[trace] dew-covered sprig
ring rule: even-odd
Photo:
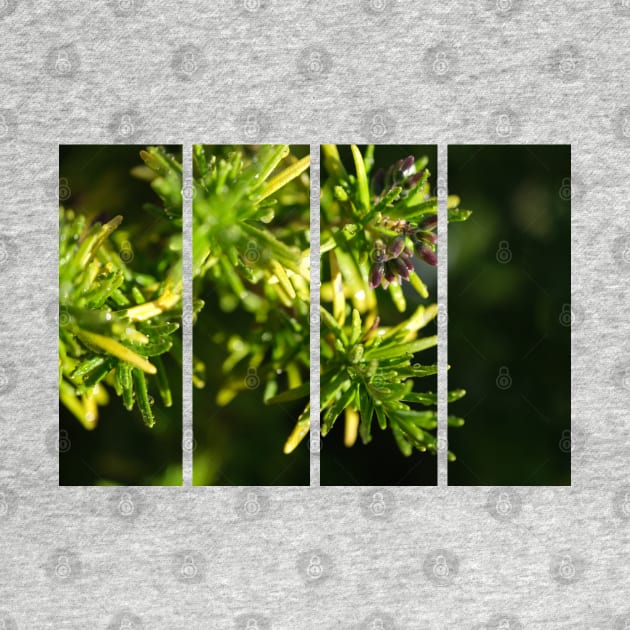
[[[437,374],[437,365],[414,362],[414,355],[437,345],[437,336],[418,337],[418,333],[437,315],[437,307],[433,305],[428,307],[420,306],[408,319],[393,327],[380,327],[378,318],[363,322],[358,310],[353,309],[350,323],[338,322],[325,308],[321,308],[322,324],[322,356],[321,389],[322,435],[326,436],[341,415],[345,416],[345,444],[352,447],[358,434],[365,445],[372,440],[373,419],[383,431],[389,427],[402,453],[407,456],[414,450],[436,452],[438,443],[434,433],[437,426],[437,411],[433,409],[417,409],[409,404],[425,407],[435,407],[438,401],[435,392],[414,392],[414,380]],[[453,402],[464,395],[464,390],[456,390],[449,393],[449,400]],[[450,426],[462,426],[463,420],[452,416],[449,420]]]
[[[341,415],[345,420],[345,444],[352,447],[359,435],[364,443],[371,442],[374,417],[381,429],[390,429],[401,452],[408,457],[414,450],[436,453],[437,397],[432,391],[419,391],[423,378],[437,374],[437,365],[418,363],[415,354],[436,346],[437,336],[418,336],[423,328],[437,316],[437,304],[417,305],[420,300],[430,297],[421,271],[437,264],[437,198],[430,194],[428,159],[409,156],[373,173],[375,146],[368,146],[363,155],[357,146],[351,146],[355,173],[348,172],[335,145],[325,145],[321,150],[327,175],[321,190],[321,253],[324,258],[322,266],[321,407],[322,435],[327,436]],[[383,296],[388,294],[400,313],[408,313],[408,298],[416,302],[413,313],[389,326],[383,319]],[[448,199],[448,221],[465,221],[472,213],[459,209],[459,199],[452,194]],[[454,402],[466,393],[459,389],[449,392],[449,402]],[[463,419],[453,416],[449,418],[449,426],[462,426]],[[408,282],[416,295],[403,292],[403,282]]]
[[[125,221],[120,214],[105,223],[91,222],[80,212],[60,207],[59,220],[59,382],[60,400],[86,429],[94,429],[98,424],[99,407],[108,403],[111,389],[120,397],[129,411],[137,404],[145,424],[151,428],[155,423],[149,386],[152,380],[165,407],[172,406],[172,395],[161,356],[173,347],[181,313],[182,278],[181,273],[181,236],[178,230],[168,237],[153,274],[135,270],[127,240],[115,240]],[[165,204],[163,214],[175,222],[181,219],[181,165],[161,148],[151,147],[141,155],[151,170],[138,173],[149,181]]]
[[[387,290],[399,311],[404,312],[406,308],[406,299],[401,286],[407,280],[420,297],[428,298],[428,290],[420,275],[421,263],[436,266],[437,197],[430,195],[430,175],[427,158],[410,156],[395,163],[386,170],[380,169],[372,175],[374,160],[374,146],[369,146],[363,156],[357,146],[351,146],[355,169],[354,174],[348,172],[341,161],[336,145],[324,145],[322,149],[324,164],[329,175],[322,188],[321,202],[322,212],[322,228],[321,253],[332,252],[331,264],[338,268],[343,280],[345,290],[360,313],[375,307],[377,296],[368,290],[380,287]],[[452,195],[448,197],[449,221],[464,221],[470,216],[470,211],[459,209],[459,197]]]
[[[277,392],[286,387],[293,391],[301,391],[309,373],[310,290],[309,277],[309,206],[310,196],[308,172],[311,156],[295,157],[288,145],[265,145],[257,147],[196,145],[193,149],[193,273],[196,317],[204,317],[207,327],[215,330],[214,339],[221,344],[227,357],[220,368],[225,376],[215,398],[219,405],[226,405],[243,390],[260,386],[264,403],[282,402]],[[221,333],[229,314],[239,308],[253,315],[254,321],[248,330],[227,335]],[[220,313],[205,313],[202,297],[208,289],[217,293]],[[195,358],[194,380],[197,387],[205,386],[205,364]],[[309,413],[307,409],[297,418],[296,427],[303,427]]]
[[[194,182],[193,217],[193,277],[211,280],[219,292],[222,308],[228,312],[243,303],[246,309],[254,312],[278,302],[290,308],[298,294],[303,299],[308,299],[309,264],[307,224],[302,212],[294,210],[308,203],[307,177],[299,181],[309,166],[310,155],[298,160],[292,156],[288,145],[271,145],[260,147],[250,156],[241,148],[196,146],[193,151]],[[253,287],[265,288],[264,298]]]

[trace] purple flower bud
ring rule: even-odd
[[[374,196],[380,195],[383,191],[385,184],[385,172],[382,168],[377,170],[373,177],[371,181],[371,191]]]
[[[388,259],[386,247],[382,240],[378,239],[374,242],[374,247],[371,254],[371,258],[373,262],[379,263],[384,262]]]
[[[373,289],[377,288],[381,283],[383,279],[384,267],[382,263],[375,263],[372,267],[370,272],[369,287]]]
[[[395,174],[395,165],[391,165],[387,170],[385,177],[385,189],[386,189],[390,188],[395,181],[394,172]]]
[[[438,219],[437,215],[431,215],[425,218],[424,218],[419,227],[424,230],[431,230],[438,226]]]
[[[393,170],[392,174],[394,183],[397,183],[404,179],[404,175],[403,168],[404,164],[403,160],[399,160],[395,162],[392,168]]]
[[[405,262],[399,258],[392,262],[396,263],[396,268],[399,275],[407,281],[409,277],[409,270]]]
[[[420,258],[425,262],[433,266],[437,266],[437,258],[435,253],[431,247],[425,244],[421,244],[420,248],[416,248],[416,252],[419,258]]]
[[[407,267],[409,271],[413,270],[414,267],[412,262],[410,256],[403,254],[402,254],[399,259],[402,260]]]
[[[385,266],[385,276],[388,282],[394,282],[397,277],[397,270],[395,266],[395,261],[389,261]]]
[[[416,237],[425,243],[430,244],[435,244],[437,241],[437,236],[435,233],[427,231],[419,231],[416,233]]]
[[[413,174],[408,180],[408,184],[410,188],[413,188],[418,185],[418,183],[422,180],[424,175],[424,171],[420,171],[420,172]]]
[[[395,258],[399,257],[405,248],[405,239],[404,235],[399,235],[392,240],[389,245],[388,250],[391,257]]]
[[[400,168],[401,173],[405,176],[409,176],[414,174],[414,170],[415,160],[414,156],[410,155],[406,159],[402,161]]]

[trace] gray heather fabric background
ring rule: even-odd
[[[630,483],[628,479],[630,380],[627,333],[630,232],[627,195],[630,157],[629,2],[477,0],[468,3],[379,0],[340,2],[245,0],[210,2],[1,0],[0,5],[0,289],[4,302],[0,314],[0,628],[111,629],[237,628],[242,629],[630,629]],[[374,488],[58,488],[57,468],[57,220],[59,143],[326,142],[371,142],[439,142],[442,167],[448,142],[571,143],[573,148],[573,360],[572,488],[510,488],[497,510],[498,489],[437,487],[383,489],[384,509],[371,510]],[[253,491],[259,509],[242,507]]]

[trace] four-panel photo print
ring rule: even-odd
[[[199,144],[197,145],[61,145],[59,149],[59,485],[176,486],[438,486],[509,486],[571,485],[571,145],[458,145],[410,144],[381,145]],[[192,460],[192,477],[184,478],[184,455]]]

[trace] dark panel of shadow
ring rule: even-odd
[[[449,447],[458,459],[449,465],[449,485],[570,485],[570,326],[571,322],[570,215],[571,148],[566,145],[548,146],[449,146],[448,178],[449,193],[462,197],[461,207],[474,211],[467,222],[449,224],[448,321],[449,389],[465,388],[468,395],[450,406],[449,413],[466,419],[463,428],[449,429]]]

